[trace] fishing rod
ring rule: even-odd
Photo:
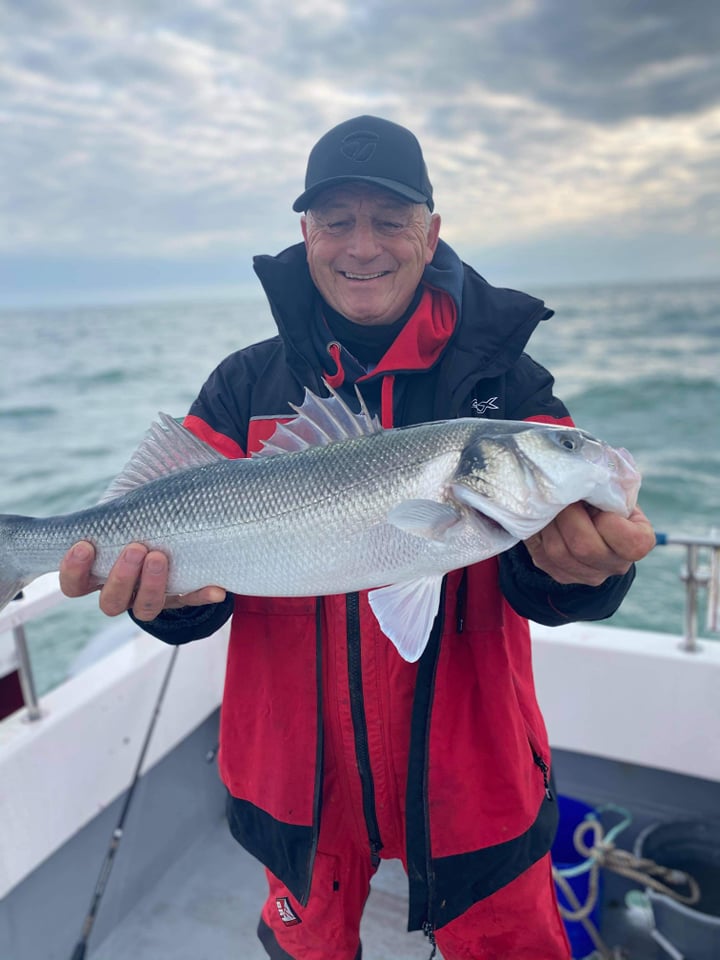
[[[131,783],[126,796],[97,880],[90,906],[82,927],[81,937],[73,952],[71,960],[85,960],[88,941],[94,925],[102,898],[105,892],[116,854],[123,836],[125,823],[140,776],[142,768],[176,661],[180,646],[175,646],[170,658],[136,765]]]

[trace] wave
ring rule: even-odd
[[[104,386],[126,382],[129,378],[129,370],[121,368],[113,368],[108,370],[98,371],[76,376],[76,384],[84,387],[93,386]]]
[[[0,409],[0,420],[7,421],[34,419],[52,417],[56,415],[59,411],[57,407],[48,405],[29,405],[16,407]]]
[[[671,377],[643,376],[611,381],[599,379],[588,386],[574,391],[571,404],[573,415],[577,418],[578,410],[593,417],[618,418],[635,418],[644,417],[646,429],[649,424],[657,428],[667,417],[693,419],[701,423],[718,420],[716,412],[720,407],[720,381],[709,376],[698,377],[676,375]]]

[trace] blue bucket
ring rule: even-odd
[[[573,841],[573,837],[576,827],[590,815],[596,814],[594,808],[575,798],[558,795],[559,821],[558,831],[551,850],[553,865],[558,872],[572,871],[586,862],[585,858],[576,851]],[[595,951],[595,946],[586,929],[580,921],[567,920],[562,918],[572,950],[572,957],[576,960],[587,957]],[[590,886],[590,873],[589,869],[574,875],[564,877],[581,906],[587,902]],[[602,893],[602,876],[599,877],[600,889],[596,905],[590,913],[589,918],[596,928],[600,928]],[[566,909],[574,912],[575,908],[566,898],[561,888],[556,883],[556,890],[559,904]]]

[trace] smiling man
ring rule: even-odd
[[[234,837],[265,864],[269,889],[257,933],[272,960],[361,960],[360,923],[372,876],[383,859],[400,858],[409,875],[409,929],[423,929],[447,960],[568,960],[570,952],[555,901],[549,854],[557,819],[546,730],[534,695],[528,617],[547,625],[607,617],[617,609],[634,577],[634,565],[654,544],[654,533],[639,508],[627,519],[575,503],[538,535],[497,557],[448,574],[428,646],[417,664],[404,662],[377,624],[364,593],[304,598],[232,597],[213,585],[184,597],[166,596],[167,558],[139,543],[126,548],[99,594],[101,609],[112,615],[129,609],[148,632],[172,644],[205,638],[232,616],[221,724],[220,772],[228,791],[228,818]],[[275,256],[255,257],[255,265],[278,326],[278,335],[229,355],[211,375],[185,419],[185,426],[230,458],[256,451],[308,388],[322,394],[324,379],[352,404],[357,389],[385,427],[472,416],[569,423],[569,413],[553,392],[553,378],[524,352],[535,326],[553,315],[536,297],[491,286],[439,239],[440,222],[420,145],[411,132],[384,119],[365,115],[342,123],[322,136],[309,157],[304,191],[296,201],[304,241]],[[60,574],[64,591],[74,597],[94,590],[92,546],[83,542],[67,555]]]

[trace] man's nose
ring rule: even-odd
[[[348,252],[357,258],[366,260],[371,259],[379,253],[382,248],[375,233],[372,223],[370,221],[358,220],[355,225],[349,238],[348,247]]]

